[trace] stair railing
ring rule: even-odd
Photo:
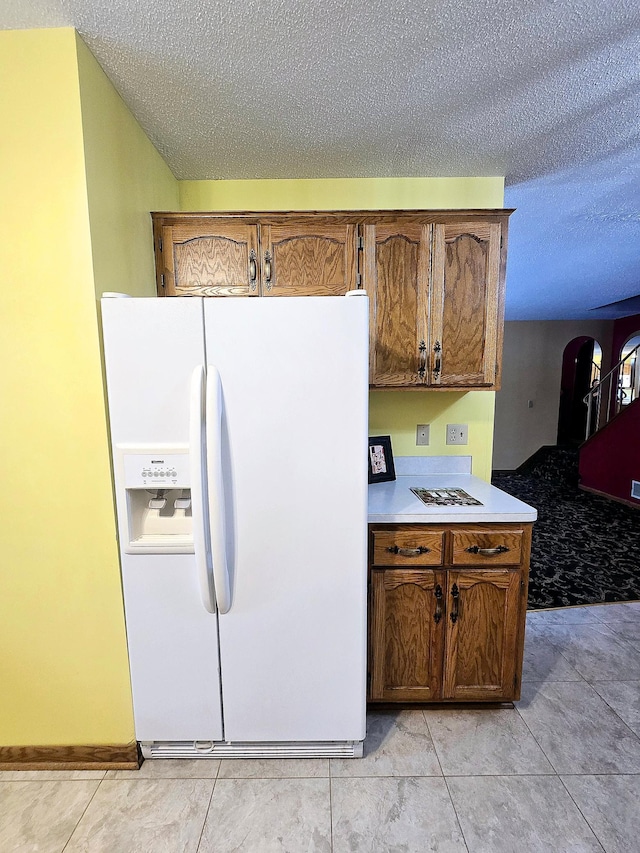
[[[637,373],[638,362],[636,360],[640,352],[640,343],[622,358],[601,380],[595,383],[589,392],[584,398],[584,402],[587,406],[586,432],[585,440],[601,429],[619,412],[623,405],[627,405],[640,395],[638,378]],[[632,366],[632,379],[629,389],[623,389],[620,383],[620,378],[622,374],[620,368],[631,359],[635,359]],[[603,406],[603,401],[607,402]]]

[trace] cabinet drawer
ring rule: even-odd
[[[487,530],[464,529],[451,531],[452,543],[452,565],[520,565],[522,558],[523,529]]]
[[[434,566],[441,565],[443,561],[443,549],[444,531],[413,530],[377,531],[373,532],[373,556],[372,565],[377,566]]]

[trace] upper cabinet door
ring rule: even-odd
[[[471,221],[435,225],[432,270],[432,291],[430,311],[429,385],[434,386],[495,386],[497,378],[498,338],[501,340],[503,295],[501,291],[501,227],[499,223]]]
[[[320,220],[312,223],[270,224],[261,224],[262,268],[262,296],[340,296],[357,287],[357,225],[349,223],[324,223]]]
[[[394,387],[423,386],[427,376],[427,318],[428,314],[430,251],[432,226],[428,224],[398,221],[394,223],[369,224],[364,226],[364,273],[363,286],[370,296],[370,385],[375,386]]]
[[[250,296],[259,294],[260,284],[258,226],[233,220],[211,219],[210,221],[184,225],[164,226],[161,230],[161,248],[160,253],[163,269],[164,291],[159,295],[172,296]]]

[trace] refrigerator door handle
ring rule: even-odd
[[[207,365],[206,407],[206,439],[208,500],[214,582],[217,605],[221,614],[227,613],[231,607],[231,586],[227,562],[225,517],[224,508],[224,486],[222,470],[222,387],[219,371],[215,366]]]
[[[215,613],[215,600],[209,575],[205,505],[203,437],[204,415],[204,400],[205,374],[203,365],[198,365],[192,373],[190,391],[190,472],[194,550],[202,603],[208,612]]]

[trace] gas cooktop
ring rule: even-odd
[[[411,491],[426,505],[431,506],[466,506],[477,505],[482,506],[483,504],[463,490],[458,488],[449,488],[431,489],[411,487]]]

